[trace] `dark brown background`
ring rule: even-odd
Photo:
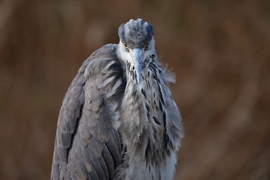
[[[199,180],[203,179],[214,180],[270,180],[270,41],[270,0],[227,1],[217,0],[167,0],[132,1],[56,0],[39,1],[29,0],[1,0],[0,5],[0,141],[0,179],[7,180],[11,179],[30,180],[39,179],[44,180],[49,179],[57,119],[58,114],[64,94],[76,72],[82,63],[94,50],[107,43],[118,43],[117,27],[131,18],[140,17],[154,25],[157,52],[162,62],[167,63],[177,74],[177,83],[171,86],[174,97],[182,113],[185,130],[185,137],[182,142],[175,179],[180,180]]]

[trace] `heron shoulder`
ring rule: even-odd
[[[117,133],[114,127],[116,123],[114,121],[119,115],[118,110],[120,105],[122,92],[124,88],[124,83],[122,73],[121,65],[115,53],[117,46],[112,44],[101,47],[93,53],[85,60],[71,84],[64,98],[58,119],[57,136],[53,161],[52,175],[52,179],[56,179],[68,176],[76,176],[84,178],[88,177],[95,177],[96,173],[100,176],[112,177],[115,169],[120,163],[121,159],[120,155],[121,151],[120,141]],[[102,166],[95,166],[95,161],[99,161]],[[82,165],[86,167],[81,168]]]

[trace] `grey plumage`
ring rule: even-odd
[[[120,26],[118,32],[120,39],[119,44],[108,44],[97,50],[84,62],[70,86],[64,98],[58,120],[52,168],[51,179],[134,179],[172,179],[177,158],[176,153],[180,145],[180,141],[183,136],[180,114],[167,84],[174,81],[173,77],[166,71],[158,61],[154,47],[153,28],[149,23],[139,20],[131,20],[127,23]]]
[[[120,38],[123,43],[128,45],[131,48],[143,48],[152,38],[152,37],[154,34],[152,25],[140,19],[136,20],[131,20],[125,24],[123,24],[119,27],[118,32],[118,34]]]

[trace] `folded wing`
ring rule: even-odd
[[[64,98],[58,119],[54,153],[53,160],[51,179],[111,179],[116,169],[121,163],[121,143],[117,129],[117,122],[121,112],[119,112],[125,87],[125,81],[122,72],[121,65],[115,54],[115,45],[106,45],[95,52],[85,61],[72,82]]]

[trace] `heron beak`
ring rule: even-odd
[[[140,83],[141,79],[141,73],[142,63],[144,52],[144,50],[139,48],[134,48],[133,50],[132,48],[131,55],[133,62],[134,60],[135,67],[137,78],[137,82]]]

